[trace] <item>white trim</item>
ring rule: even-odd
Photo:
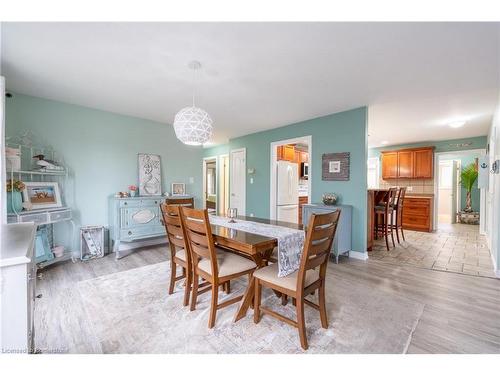
[[[225,214],[225,212],[219,212],[219,207],[225,206],[226,212],[229,207],[230,201],[230,180],[229,182],[230,176],[229,172],[230,168],[230,157],[229,153],[225,153],[227,154],[222,154],[218,156],[218,160],[217,169],[219,170],[217,178],[217,214]],[[219,184],[221,181],[220,175],[224,169],[218,167],[223,166],[223,162],[224,158],[227,158],[227,171],[228,181],[227,186],[228,184],[227,195],[227,205],[224,203],[219,205],[219,201],[223,202],[224,196],[220,192],[221,186],[223,186]]]
[[[433,230],[437,230],[438,220],[438,185],[439,169],[438,171],[439,163],[439,156],[443,155],[450,155],[454,154],[463,155],[471,155],[478,154],[482,156],[486,155],[486,149],[472,149],[470,150],[462,150],[441,152],[435,153],[434,162],[434,196],[433,219]],[[485,227],[486,203],[485,189],[480,189],[480,234],[485,234]],[[481,233],[482,229],[484,232]]]
[[[211,161],[215,161],[216,165],[216,177],[215,175],[216,180],[216,184],[215,188],[216,196],[215,209],[217,213],[218,211],[219,189],[219,175],[218,177],[219,169],[219,158],[216,156],[213,156],[209,157],[204,157],[202,162],[203,164],[203,175],[202,173],[203,190],[202,194],[203,194],[202,198],[203,202],[203,208],[206,209],[206,201],[207,196],[206,191],[207,191],[206,178],[206,173],[207,169],[206,166],[207,162]]]
[[[369,259],[368,253],[365,251],[366,252],[351,251],[353,250],[349,251],[349,257],[352,258],[366,261],[367,260]]]
[[[308,155],[309,153],[308,162],[308,204],[311,204],[312,190],[312,136],[310,135],[305,136],[277,141],[270,144],[270,203],[269,210],[270,214],[269,216],[271,220],[276,220],[276,189],[277,183],[276,179],[277,157],[277,147],[283,145],[294,143],[307,143],[308,147]]]
[[[237,148],[239,149],[234,149],[230,151],[229,158],[229,175],[230,181],[229,186],[229,195],[230,193],[229,202],[230,207],[231,205],[231,200],[232,180],[232,176],[231,172],[232,168],[232,157],[233,153],[243,151],[244,153],[244,158],[245,162],[244,173],[243,194],[243,201],[242,199],[243,208],[242,212],[237,213],[240,215],[245,215],[246,213],[246,185],[247,165],[246,148]]]

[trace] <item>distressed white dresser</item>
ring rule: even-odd
[[[0,332],[0,344],[2,353],[32,353],[34,349],[34,321],[36,268],[34,252],[34,240],[37,226],[33,223],[6,224],[1,228],[0,259],[0,315],[1,319]]]

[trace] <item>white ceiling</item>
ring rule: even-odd
[[[215,123],[215,143],[221,143],[230,138],[361,106],[369,105],[369,144],[378,147],[383,140],[391,144],[486,135],[496,102],[499,88],[499,24],[456,23],[130,23],[4,23],[2,29],[2,72],[6,76],[7,86],[12,91],[154,120],[171,124],[177,111],[191,102],[192,75],[186,66],[191,59],[200,60],[204,66],[199,78],[197,104],[209,112]],[[467,124],[461,129],[451,129],[445,124],[456,118],[467,118]]]

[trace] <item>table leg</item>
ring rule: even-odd
[[[246,316],[246,314],[252,303],[255,293],[255,284],[253,275],[251,275],[248,282],[248,285],[239,308],[235,316],[234,321],[235,322]],[[265,262],[260,253],[253,255],[252,257],[258,268],[265,266]]]

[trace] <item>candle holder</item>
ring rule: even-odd
[[[237,208],[229,208],[227,214],[230,220],[229,219],[229,223],[236,223],[236,221],[234,220],[237,216]]]

